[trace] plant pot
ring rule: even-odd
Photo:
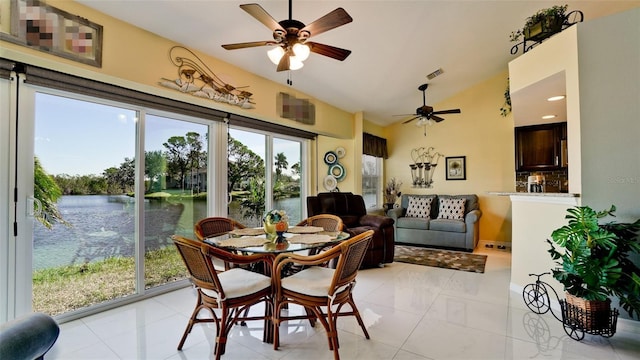
[[[524,35],[524,39],[528,41],[535,41],[539,42],[562,30],[562,25],[564,21],[564,17],[560,16],[549,16],[544,18],[540,21],[534,24],[523,29]]]
[[[565,293],[567,307],[566,314],[566,320],[580,328],[590,333],[595,332],[597,333],[603,330],[611,329],[612,325],[610,320],[612,319],[611,312],[611,300],[607,299],[606,301],[588,300],[574,296],[568,293]]]

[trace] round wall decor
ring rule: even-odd
[[[325,153],[324,157],[324,161],[327,165],[331,165],[335,164],[338,160],[338,157],[336,153],[332,151],[329,151]]]
[[[336,178],[337,181],[341,181],[345,178],[346,174],[346,170],[345,169],[341,164],[337,163],[330,166],[328,171],[329,175],[331,175]]]
[[[331,175],[327,175],[324,179],[323,181],[323,185],[326,190],[329,191],[333,191],[337,186],[337,181],[335,177]]]

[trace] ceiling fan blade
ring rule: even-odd
[[[242,9],[252,16],[271,30],[273,31],[279,29],[286,33],[286,30],[282,28],[282,26],[268,13],[258,4],[252,3],[254,4],[244,4],[240,5],[241,10]]]
[[[446,119],[443,118],[435,115],[432,115],[429,117],[437,122],[440,122]]]
[[[403,117],[410,116],[420,116],[417,114],[396,114],[391,116],[405,116]]]
[[[332,58],[341,61],[345,60],[351,53],[351,51],[344,49],[328,45],[318,43],[314,42],[305,42],[305,44],[309,46],[311,52],[312,52]]]
[[[453,109],[449,110],[446,110],[436,111],[431,114],[448,114],[461,113],[460,109]]]
[[[290,69],[290,53],[288,52],[286,52],[282,57],[277,67],[277,72],[286,71]]]
[[[255,42],[248,42],[242,43],[228,44],[222,45],[223,48],[227,50],[232,50],[246,48],[263,46],[272,45],[276,45],[276,43],[272,41],[259,41]]]
[[[349,14],[342,8],[338,8],[307,25],[299,31],[305,31],[309,32],[310,36],[315,36],[327,31],[346,24],[352,22],[353,20]]]
[[[403,124],[406,124],[412,121],[421,117],[422,116],[416,116],[412,118],[403,122]]]

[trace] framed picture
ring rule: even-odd
[[[466,180],[466,156],[456,156],[454,157],[446,157],[446,180]]]
[[[42,1],[36,0],[11,0],[11,6],[10,35],[0,31],[0,39],[32,48],[58,56],[101,68],[103,27],[79,16],[75,15],[46,4]],[[3,23],[3,28],[7,25]]]

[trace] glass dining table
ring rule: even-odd
[[[350,234],[343,232],[328,232],[319,227],[316,232],[312,227],[291,227],[288,232],[284,232],[278,241],[277,239],[269,240],[264,232],[263,228],[256,228],[238,229],[222,235],[206,238],[203,241],[211,245],[235,252],[269,254],[271,260],[267,269],[251,269],[270,276],[272,262],[278,254],[303,251],[309,251],[309,254],[315,254],[324,248],[334,246],[349,238]],[[273,343],[273,326],[271,320],[265,320],[263,338],[263,342],[269,343]],[[266,311],[270,311],[269,306]]]
[[[205,243],[232,251],[238,251],[248,253],[273,254],[273,258],[281,253],[295,252],[308,250],[311,251],[321,248],[333,246],[349,238],[349,234],[345,232],[332,232],[324,231],[321,227],[316,231],[299,231],[295,228],[312,228],[310,227],[291,227],[288,232],[284,232],[282,237],[279,242],[277,239],[269,240],[261,228],[240,229],[240,231],[234,232],[234,231],[221,235],[204,239]],[[252,235],[238,235],[243,233]]]

